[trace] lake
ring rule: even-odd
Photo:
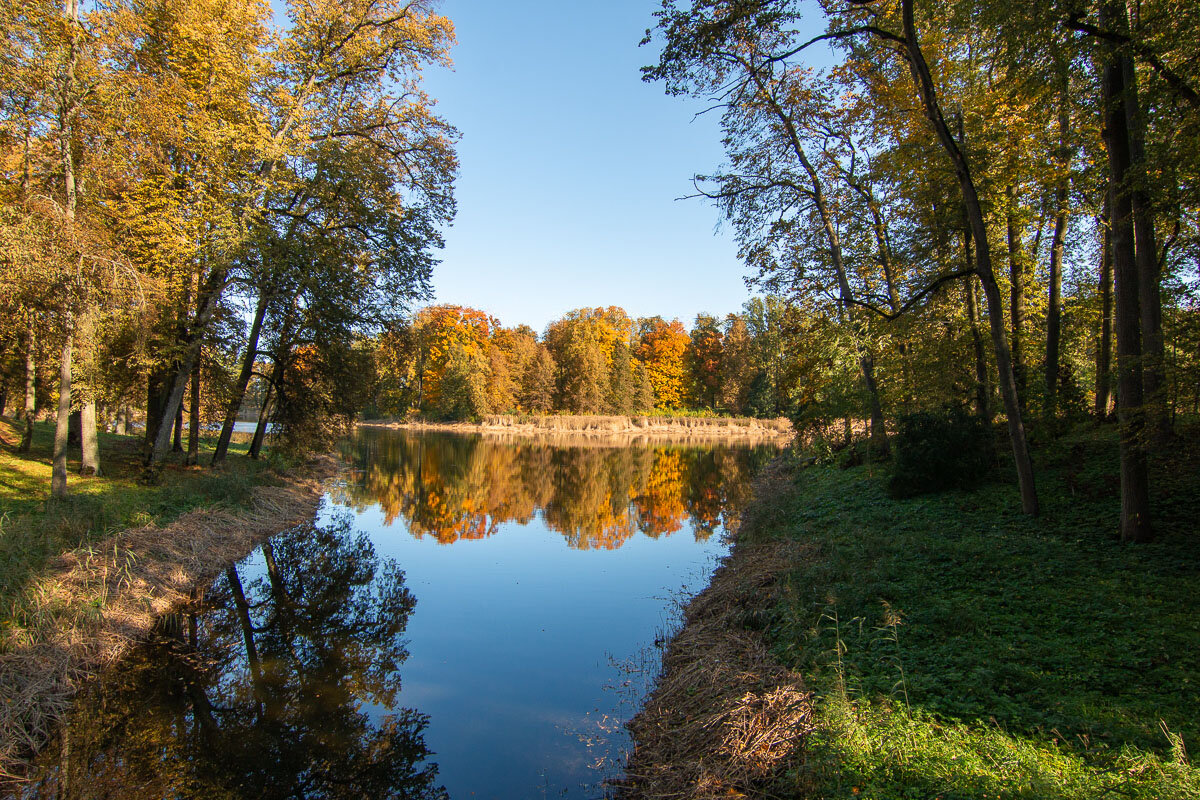
[[[28,797],[366,797],[457,798],[602,797],[604,779],[619,776],[628,742],[623,723],[635,712],[657,667],[657,648],[672,627],[679,598],[702,589],[726,548],[723,529],[749,499],[751,477],[777,452],[773,446],[610,444],[363,429],[341,452],[352,468],[331,488],[314,523],[282,532],[223,574],[187,612],[164,619],[158,636],[79,696],[61,746],[49,749]]]

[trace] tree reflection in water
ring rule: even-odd
[[[368,537],[351,529],[351,515],[343,513],[327,524],[302,526],[278,535],[262,546],[265,574],[244,584],[235,568],[228,569],[191,611],[165,619],[158,635],[78,697],[60,747],[44,755],[41,774],[25,796],[73,798],[445,798],[422,737],[428,718],[413,710],[395,708],[400,688],[399,666],[407,656],[402,636],[415,603],[396,564],[379,559]]]
[[[362,510],[371,505],[380,505],[388,525],[400,518],[415,537],[431,536],[443,544],[491,536],[503,522],[528,523],[540,509],[546,524],[578,549],[617,549],[638,531],[653,538],[679,531],[689,519],[696,536],[701,539],[738,514],[749,498],[752,475],[778,451],[774,447],[616,446],[560,446],[535,440],[503,441],[476,436],[362,430],[343,454],[361,469],[360,480],[333,490],[335,502]]]

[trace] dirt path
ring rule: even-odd
[[[323,483],[337,472],[340,464],[330,457],[317,458],[297,470],[282,485],[254,488],[249,506],[242,509],[199,509],[185,514],[164,528],[150,527],[126,530],[94,546],[63,554],[33,588],[38,622],[19,637],[20,645],[0,655],[0,788],[5,780],[19,779],[28,767],[28,758],[47,741],[82,683],[119,659],[150,634],[156,619],[188,602],[197,588],[205,587],[222,568],[246,555],[259,542],[281,530],[311,519],[324,493]]]

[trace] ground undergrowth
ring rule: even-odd
[[[1082,428],[1034,451],[1043,512],[1037,519],[1024,516],[1003,464],[982,487],[900,500],[888,496],[888,465],[795,467],[790,485],[757,520],[753,536],[797,540],[809,554],[786,575],[784,593],[766,625],[766,640],[781,663],[802,673],[814,698],[814,729],[773,790],[780,796],[884,798],[1200,798],[1200,776],[1188,751],[1200,746],[1200,436],[1193,426],[1176,443],[1155,453],[1152,473],[1156,540],[1139,546],[1118,541],[1118,449],[1111,429]]]

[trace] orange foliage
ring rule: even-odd
[[[657,409],[675,410],[684,408],[686,400],[685,357],[691,340],[680,322],[673,319],[669,324],[658,317],[643,322],[641,341],[634,355],[645,365],[655,396]]]

